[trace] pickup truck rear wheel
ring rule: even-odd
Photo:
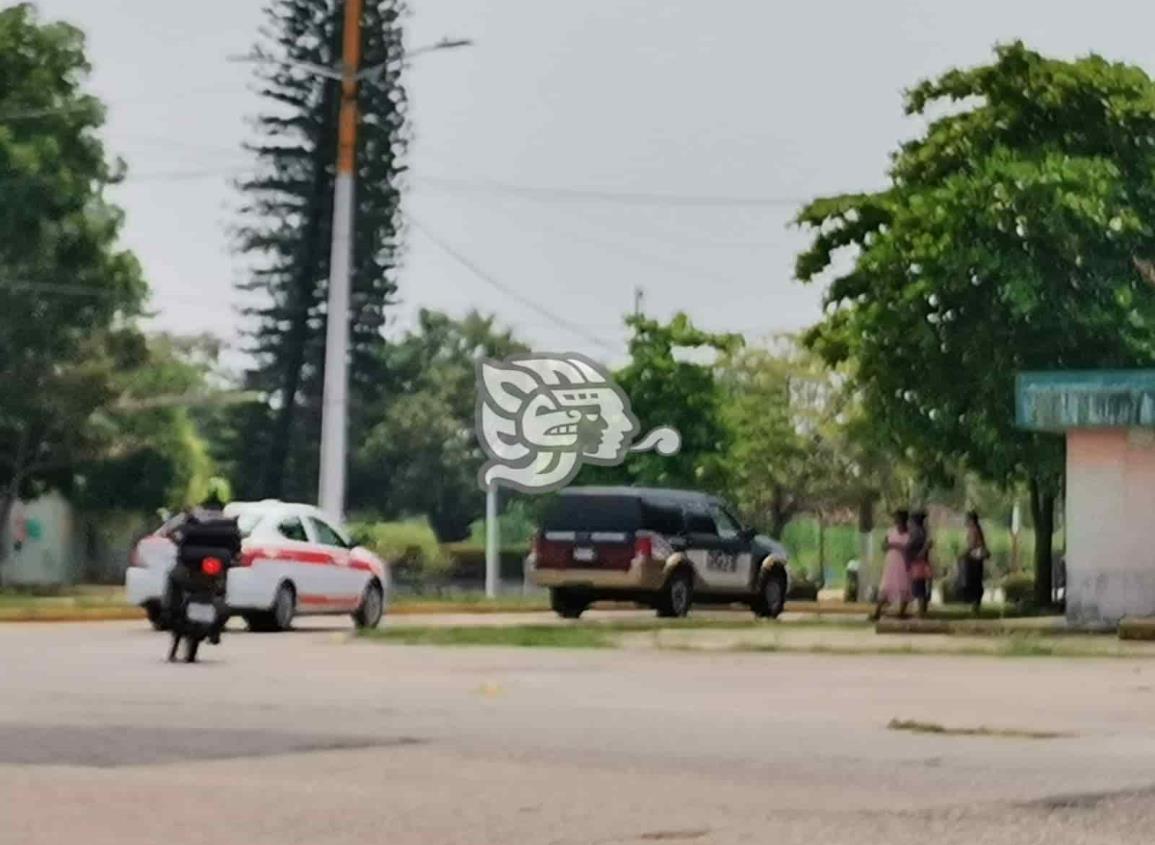
[[[780,572],[771,570],[762,574],[752,608],[756,616],[764,618],[777,618],[782,612],[785,602],[785,579]]]
[[[678,618],[688,616],[693,600],[693,576],[688,570],[682,569],[676,571],[670,576],[661,590],[657,603],[657,616],[664,618]]]
[[[550,593],[551,607],[560,617],[568,619],[578,619],[588,607],[589,600],[564,588],[551,588]]]

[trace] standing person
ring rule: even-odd
[[[925,511],[917,511],[912,517],[910,548],[910,574],[913,598],[917,601],[919,617],[926,617],[930,597],[932,575],[931,550],[933,545]]]
[[[908,555],[910,542],[909,513],[905,510],[895,511],[893,526],[889,529],[884,543],[885,561],[877,604],[871,619],[875,620],[879,619],[885,606],[891,602],[899,604],[899,618],[905,618],[907,606],[911,600],[908,566]]]
[[[962,563],[965,600],[972,605],[974,615],[979,615],[983,596],[984,563],[990,556],[978,513],[972,510],[966,515],[966,540],[967,546]]]

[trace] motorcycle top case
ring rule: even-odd
[[[194,563],[210,556],[220,557],[226,566],[231,565],[240,554],[242,538],[236,520],[216,513],[206,512],[194,512],[184,524],[178,529],[176,538],[178,543],[179,557],[182,563]]]

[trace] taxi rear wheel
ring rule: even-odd
[[[251,613],[244,616],[249,630],[256,632],[275,632],[286,631],[291,628],[296,608],[296,595],[293,586],[288,583],[283,583],[277,589],[271,610],[257,613]]]

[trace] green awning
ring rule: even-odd
[[[1016,389],[1016,421],[1020,427],[1035,430],[1060,431],[1072,428],[1155,427],[1155,370],[1105,370],[1101,371],[1071,371],[1025,372],[1018,375]]]

